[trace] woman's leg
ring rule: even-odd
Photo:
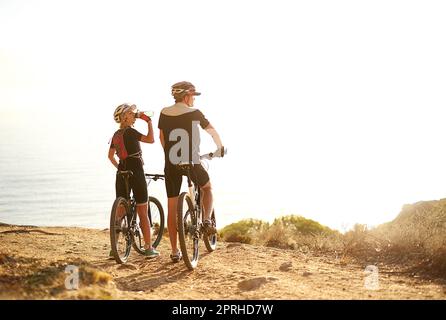
[[[137,204],[137,213],[139,217],[142,231],[145,243],[144,248],[149,250],[152,246],[151,237],[151,230],[148,217],[148,206],[147,202],[144,204]]]
[[[126,197],[125,190],[125,186],[123,178],[119,175],[117,173],[115,184],[116,198],[121,197],[125,198]],[[123,206],[119,206],[117,209],[117,217],[118,219],[122,219],[125,215],[125,207]]]

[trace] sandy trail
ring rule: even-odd
[[[294,251],[232,243],[219,242],[217,250],[211,254],[207,253],[202,242],[199,267],[191,273],[182,262],[175,264],[170,262],[168,241],[165,237],[160,244],[161,257],[149,260],[133,251],[127,264],[119,265],[108,259],[109,245],[109,231],[79,228],[44,228],[9,226],[0,226],[0,298],[5,299],[169,299],[446,299],[446,282],[441,280],[428,280],[414,277],[384,265],[378,265],[379,290],[371,290],[364,287],[368,274],[364,271],[366,266],[329,256],[318,256]],[[66,290],[65,281],[68,274],[64,272],[67,265],[77,265],[84,271],[78,290]]]

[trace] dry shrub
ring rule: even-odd
[[[389,242],[389,246],[408,253],[434,255],[440,250],[446,247],[446,200],[421,202],[411,205],[405,205],[402,211],[394,221],[380,226],[376,229],[375,234],[385,239]]]
[[[305,252],[312,250],[322,251],[337,250],[341,247],[341,234],[322,225],[317,222],[300,216],[292,215],[276,218],[272,224],[253,219],[242,220],[224,227],[220,232],[220,236],[224,241],[231,242],[238,242],[250,244],[254,244],[286,249],[298,249]]]
[[[425,201],[403,206],[402,210],[396,219],[380,226],[374,230],[374,234],[378,237],[386,241],[387,245],[385,252],[390,257],[397,261],[413,266],[413,270],[419,269],[420,271],[439,276],[446,277],[446,199],[435,201]]]
[[[276,223],[266,228],[261,228],[253,232],[252,234],[256,244],[264,245],[269,247],[273,247],[285,249],[295,249],[296,244],[293,238],[293,235],[289,228],[286,228],[283,223]]]
[[[80,277],[83,285],[100,284],[106,284],[112,280],[114,278],[109,274],[107,273],[91,267],[85,266],[83,266],[80,270]]]
[[[370,230],[365,225],[357,224],[349,231],[343,235],[324,226],[315,221],[298,216],[291,215],[275,219],[271,225],[259,220],[243,220],[225,227],[220,233],[222,240],[262,245],[286,249],[294,249],[302,251],[333,253],[343,261],[349,261],[353,259],[364,261],[380,261],[390,264],[398,264],[408,269],[412,267],[422,272],[446,278],[446,199],[438,201],[421,202],[411,205],[405,205],[399,215],[395,220]]]
[[[355,224],[352,230],[348,231],[343,238],[343,256],[348,254],[353,255],[360,255],[365,254],[369,251],[370,245],[368,241],[368,237],[369,233],[368,229],[366,225],[359,224]]]
[[[267,228],[262,228],[252,235],[256,242],[254,243],[272,247],[287,249],[295,249],[303,252],[314,251],[327,251],[339,249],[340,245],[341,234],[321,225],[315,221],[298,216],[291,215],[275,219],[272,225]]]
[[[315,250],[322,252],[330,252],[335,253],[343,249],[343,236],[342,234],[338,232],[333,232],[335,233],[329,233],[317,234],[313,236],[313,243],[312,247]]]
[[[446,199],[438,201],[419,202],[412,205],[405,205],[401,212],[395,220],[381,225],[376,228],[369,230],[366,225],[357,224],[349,231],[343,235],[335,237],[328,242],[326,236],[316,237],[316,245],[309,246],[313,249],[324,247],[324,242],[330,244],[339,244],[326,247],[337,252],[337,248],[341,247],[340,253],[341,262],[352,258],[363,262],[378,261],[403,267],[407,271],[418,273],[422,275],[431,275],[446,278]]]

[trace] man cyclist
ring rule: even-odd
[[[223,152],[223,145],[217,132],[200,110],[193,108],[195,97],[201,94],[195,90],[195,86],[189,82],[184,81],[174,84],[171,88],[171,93],[175,100],[175,104],[169,107],[163,108],[160,115],[158,127],[160,130],[160,140],[164,149],[165,157],[165,183],[168,200],[168,227],[172,253],[170,257],[173,262],[177,262],[182,258],[180,250],[177,247],[177,223],[176,219],[177,213],[177,204],[182,182],[182,172],[177,166],[180,162],[192,163],[192,178],[200,187],[202,192],[204,212],[204,217],[203,226],[206,234],[211,234],[216,233],[216,228],[212,224],[210,218],[213,208],[213,197],[211,181],[208,174],[199,161],[200,139],[198,125],[208,133],[213,139],[218,148],[217,152]]]

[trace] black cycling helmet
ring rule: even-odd
[[[197,96],[201,95],[201,93],[196,91],[195,86],[191,83],[186,81],[182,81],[182,82],[175,83],[171,88],[172,92],[171,90],[172,95],[176,100],[180,100],[182,99],[188,94],[196,95]]]

